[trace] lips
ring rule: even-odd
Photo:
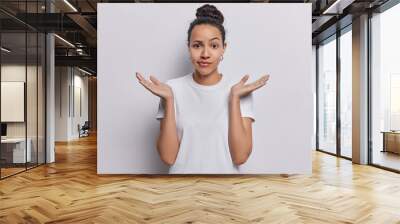
[[[212,63],[208,62],[199,61],[198,63],[200,67],[206,67],[210,65]]]

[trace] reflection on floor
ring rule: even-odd
[[[372,159],[373,159],[373,164],[375,164],[386,167],[398,170],[400,170],[400,155],[390,152],[382,152],[377,150],[375,151],[374,151]]]
[[[24,168],[19,168],[19,167],[17,168],[1,168],[1,177],[3,178],[11,175],[25,170],[25,166]]]
[[[1,170],[1,178],[4,178],[11,175],[18,173],[22,171],[25,171],[26,169],[25,164],[17,164],[19,165],[11,164],[7,164],[9,165],[1,164],[6,167],[2,167]],[[26,165],[27,167],[27,169],[29,169],[36,166],[36,163],[29,163]]]

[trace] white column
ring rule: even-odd
[[[54,143],[55,125],[55,49],[54,34],[50,33],[46,35],[46,63],[47,61],[46,70],[46,163],[50,163],[55,162],[55,147]],[[54,7],[49,0],[46,5],[47,9],[48,8],[47,12],[54,12]]]
[[[47,40],[46,44],[47,50],[46,54],[47,66],[47,78],[46,76],[47,87],[46,98],[47,96],[46,121],[46,131],[47,129],[46,136],[46,146],[47,144],[46,153],[46,163],[51,163],[55,161],[55,148],[54,144],[55,124],[55,74],[54,70],[55,64],[55,57],[54,50],[55,46],[54,41],[54,34],[47,34],[46,38]]]

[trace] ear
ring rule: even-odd
[[[224,46],[224,52],[225,54],[226,47],[228,46],[225,41]]]
[[[224,43],[222,50],[222,54],[224,54],[226,49],[226,43]]]

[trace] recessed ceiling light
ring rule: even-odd
[[[69,0],[64,0],[64,1],[73,11],[78,12],[78,10],[69,2],[67,1]]]
[[[7,53],[10,53],[12,51],[4,47],[1,47],[1,51],[3,51]]]
[[[60,36],[56,34],[54,34],[56,37],[68,45],[74,48],[75,48],[75,45],[74,45],[65,39]]]
[[[339,14],[343,13],[343,9],[350,5],[355,0],[335,0],[328,8],[324,10],[322,14]]]
[[[84,73],[89,75],[92,76],[92,74],[87,71],[82,69],[78,67],[78,71],[79,70]]]

